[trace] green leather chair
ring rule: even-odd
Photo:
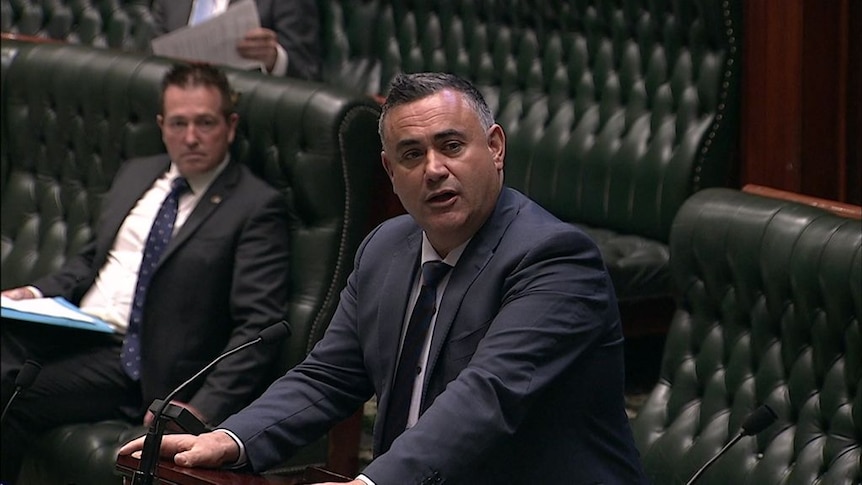
[[[862,223],[813,206],[726,189],[708,189],[694,195],[683,205],[671,229],[671,265],[678,305],[666,343],[659,381],[633,423],[634,433],[648,475],[656,485],[683,484],[737,433],[746,415],[763,403],[775,410],[779,420],[761,433],[738,441],[701,476],[698,485],[751,484],[813,484],[846,485],[862,483],[862,254]]]
[[[0,31],[19,36],[32,37],[69,43],[144,52],[149,51],[149,43],[155,32],[155,23],[150,11],[150,0],[79,0],[45,1],[35,2],[31,0],[0,0],[0,11],[2,15],[0,22]]]
[[[2,270],[0,285],[5,288],[21,285],[59,267],[67,257],[77,252],[88,238],[103,196],[118,166],[126,158],[164,152],[155,118],[159,104],[160,81],[170,64],[166,60],[77,45],[36,44],[3,40],[0,48],[2,107],[0,159]],[[285,344],[274,377],[299,362],[324,333],[352,265],[355,248],[373,224],[370,208],[372,179],[380,169],[377,127],[379,105],[365,97],[322,85],[289,79],[274,79],[256,73],[231,71],[228,76],[234,88],[240,92],[238,132],[232,154],[284,193],[291,209],[291,289],[289,319],[293,333]],[[143,431],[116,421],[63,426],[46,434],[25,464],[21,483],[94,485],[121,482],[113,471],[118,444]],[[326,464],[327,446],[325,439],[287,465]]]
[[[640,0],[568,1],[506,0],[485,3],[472,0],[415,1],[411,0],[321,0],[324,53],[323,77],[326,82],[373,94],[383,94],[390,79],[398,72],[438,70],[456,73],[473,81],[482,91],[508,135],[506,182],[530,196],[562,219],[583,226],[599,244],[623,305],[664,298],[669,302],[671,291],[667,241],[673,217],[686,198],[702,188],[732,184],[738,135],[742,2],[738,0]]]

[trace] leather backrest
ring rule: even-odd
[[[687,196],[704,187],[728,185],[732,175],[737,134],[741,12],[741,0],[626,0],[551,2],[540,0],[395,0],[319,0],[323,17],[324,81],[372,93],[382,93],[396,72],[447,71],[462,75],[479,86],[508,135],[506,181],[566,220],[666,242],[674,215]]]
[[[671,269],[678,292],[678,309],[667,337],[659,382],[632,425],[649,477],[657,484],[683,483],[737,433],[746,415],[764,402],[777,412],[779,421],[756,436],[742,439],[709,469],[698,484],[758,483],[850,484],[862,481],[862,327],[862,221],[844,218],[812,206],[724,189],[708,189],[692,196],[681,209],[671,232]]]
[[[150,12],[150,0],[70,0],[35,2],[27,0],[0,0],[0,9],[2,16],[0,31],[21,35],[62,41],[70,43],[122,49],[132,51],[147,51],[155,30],[153,17]]]
[[[57,268],[88,240],[102,200],[120,163],[128,158],[165,152],[156,122],[161,78],[170,66],[167,60],[77,45],[35,44],[3,40],[2,45],[2,154],[0,235],[2,239],[2,268],[0,282],[4,288],[25,284]],[[371,179],[379,169],[378,105],[367,98],[322,85],[290,79],[274,79],[257,73],[229,71],[230,82],[240,94],[238,135],[232,150],[235,157],[282,192],[291,209],[291,294],[289,320],[293,331],[281,370],[297,363],[320,337],[334,310],[359,242],[370,227]]]

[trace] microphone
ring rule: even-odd
[[[0,424],[5,420],[7,413],[16,397],[24,390],[31,386],[40,372],[42,367],[40,363],[32,360],[26,360],[15,379],[15,389],[9,400],[4,408],[0,417]]]
[[[163,400],[158,400],[153,404],[158,406],[154,414],[154,418],[146,435],[138,469],[133,473],[131,485],[152,485],[154,480],[162,438],[165,429],[166,421],[163,417],[165,410],[175,395],[206,372],[219,362],[232,355],[258,343],[271,344],[288,337],[291,332],[289,324],[283,320],[262,330],[256,338],[221,354],[194,375],[178,386]]]
[[[767,405],[763,404],[750,414],[745,419],[738,434],[715,455],[699,469],[685,485],[692,485],[704,472],[711,465],[737,442],[743,437],[757,434],[769,427],[777,419],[777,415],[773,409]]]

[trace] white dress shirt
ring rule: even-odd
[[[157,179],[151,187],[143,195],[125,218],[108,253],[105,264],[101,267],[93,284],[81,300],[80,307],[83,312],[97,317],[112,325],[121,333],[125,333],[128,326],[137,277],[149,231],[164,200],[171,191],[171,181],[180,175],[176,167],[172,163],[170,169]],[[229,162],[227,157],[220,165],[208,173],[187,178],[190,189],[180,197],[177,216],[173,230],[174,235],[180,229],[198,203],[201,197]]]

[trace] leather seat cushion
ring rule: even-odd
[[[577,225],[593,238],[602,254],[615,287],[618,299],[622,302],[634,302],[647,299],[658,298],[671,294],[671,282],[669,266],[669,250],[668,245],[653,239],[635,235],[621,234],[612,230],[582,225]]]

